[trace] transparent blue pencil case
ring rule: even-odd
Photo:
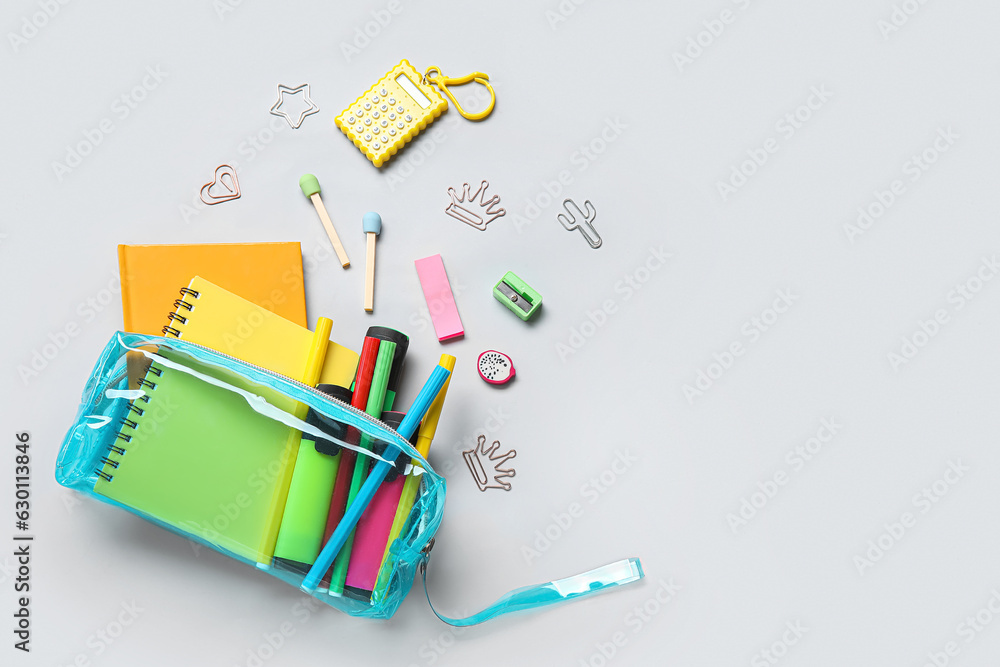
[[[426,592],[426,563],[444,512],[446,483],[414,446],[391,426],[407,419],[383,413],[383,422],[345,403],[346,388],[312,387],[197,344],[171,338],[117,332],[106,345],[86,383],[77,415],[63,442],[56,462],[56,479],[61,485],[125,509],[181,536],[255,567],[350,615],[382,619],[392,617],[421,571]],[[454,625],[471,625],[501,614],[548,605],[640,580],[643,575],[638,559],[626,559],[580,575],[514,590],[480,613],[463,619],[439,618]],[[344,498],[334,482],[343,465],[354,475],[350,495]]]

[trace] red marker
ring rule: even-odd
[[[327,542],[342,518],[345,511],[357,454],[354,450],[342,448],[340,461],[323,538],[323,543]],[[371,386],[380,340],[366,336],[359,359],[352,398],[351,405],[363,411],[365,410]],[[330,583],[324,576],[324,583]],[[356,432],[353,439],[357,439]]]

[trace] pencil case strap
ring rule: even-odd
[[[451,618],[443,615],[436,610],[428,595],[426,570],[429,556],[426,552],[419,566],[428,603],[432,611],[442,621],[457,628],[475,625],[508,613],[529,610],[580,598],[612,588],[635,582],[643,578],[644,574],[639,558],[631,558],[619,561],[573,576],[540,584],[522,587],[509,592],[480,612],[463,618]]]

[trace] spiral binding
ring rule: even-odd
[[[95,471],[100,478],[107,482],[113,482],[114,474],[108,472],[107,468],[114,470],[118,469],[122,458],[126,455],[127,449],[119,444],[118,439],[127,443],[132,442],[133,434],[125,431],[136,431],[140,425],[138,418],[144,414],[145,410],[136,405],[136,401],[140,400],[149,403],[149,396],[147,392],[142,396],[129,402],[126,408],[129,413],[133,413],[135,417],[127,413],[121,420],[122,426],[116,435],[116,439],[108,447],[109,451],[107,455],[100,458],[102,466]],[[154,391],[158,384],[148,379],[149,374],[159,378],[162,374],[162,369],[154,366],[150,363],[147,367],[145,375],[138,383],[140,387],[144,387]],[[115,455],[119,458],[112,458],[111,454]]]
[[[162,375],[162,369],[152,366],[152,361],[147,366],[146,371],[144,375],[152,374],[158,377]],[[144,377],[137,382],[140,387],[147,387],[154,390],[157,385]],[[149,401],[149,394],[144,394],[138,398],[147,404]]]
[[[188,318],[179,314],[179,310],[183,309],[189,312],[194,309],[194,305],[184,298],[189,297],[193,299],[197,299],[201,296],[199,292],[186,287],[179,290],[182,298],[176,299],[173,303],[175,310],[168,314],[169,323],[161,329],[164,336],[170,336],[180,338],[182,331],[176,327],[170,325],[176,322],[179,325],[187,324]]]
[[[110,454],[115,454],[119,457],[123,457],[128,450],[116,443],[118,439],[127,443],[131,442],[133,435],[125,430],[135,431],[139,426],[139,421],[127,416],[122,419],[122,428],[116,435],[116,441],[109,446],[109,455],[101,458],[103,466],[95,472],[98,476],[108,482],[113,481],[114,475],[106,471],[105,468],[117,469],[121,459],[110,458]],[[177,312],[183,309],[189,312],[195,308],[186,298],[198,299],[201,293],[185,287],[180,290],[182,298],[174,301],[175,311],[168,314],[169,324],[162,329],[163,336],[181,337],[181,331],[177,328],[169,325],[176,322],[179,326],[187,323],[187,318]],[[160,378],[163,369],[153,366],[151,362],[147,367],[143,378],[138,381],[139,387],[155,390],[156,383],[148,379],[149,374]],[[127,404],[127,410],[140,418],[146,410],[136,405],[136,401],[149,402],[149,395],[145,394]]]

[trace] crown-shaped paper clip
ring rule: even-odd
[[[487,450],[485,435],[479,435],[476,448],[463,452],[463,457],[479,489],[484,492],[489,488],[496,488],[511,491],[511,484],[505,479],[516,475],[515,469],[501,468],[504,463],[516,456],[516,451],[512,449],[504,455],[499,453],[500,442],[495,440]],[[484,458],[492,464],[493,471],[496,473],[491,480],[483,463]]]
[[[464,183],[461,194],[456,193],[455,188],[448,188],[448,194],[453,202],[445,209],[448,215],[469,225],[481,231],[485,231],[488,224],[496,219],[505,215],[506,209],[499,207],[501,196],[494,194],[490,199],[486,200],[486,192],[489,186],[488,181],[483,180],[477,191],[472,193],[469,183]],[[478,204],[479,210],[485,214],[485,218],[474,210],[460,205],[467,204],[471,206]]]

